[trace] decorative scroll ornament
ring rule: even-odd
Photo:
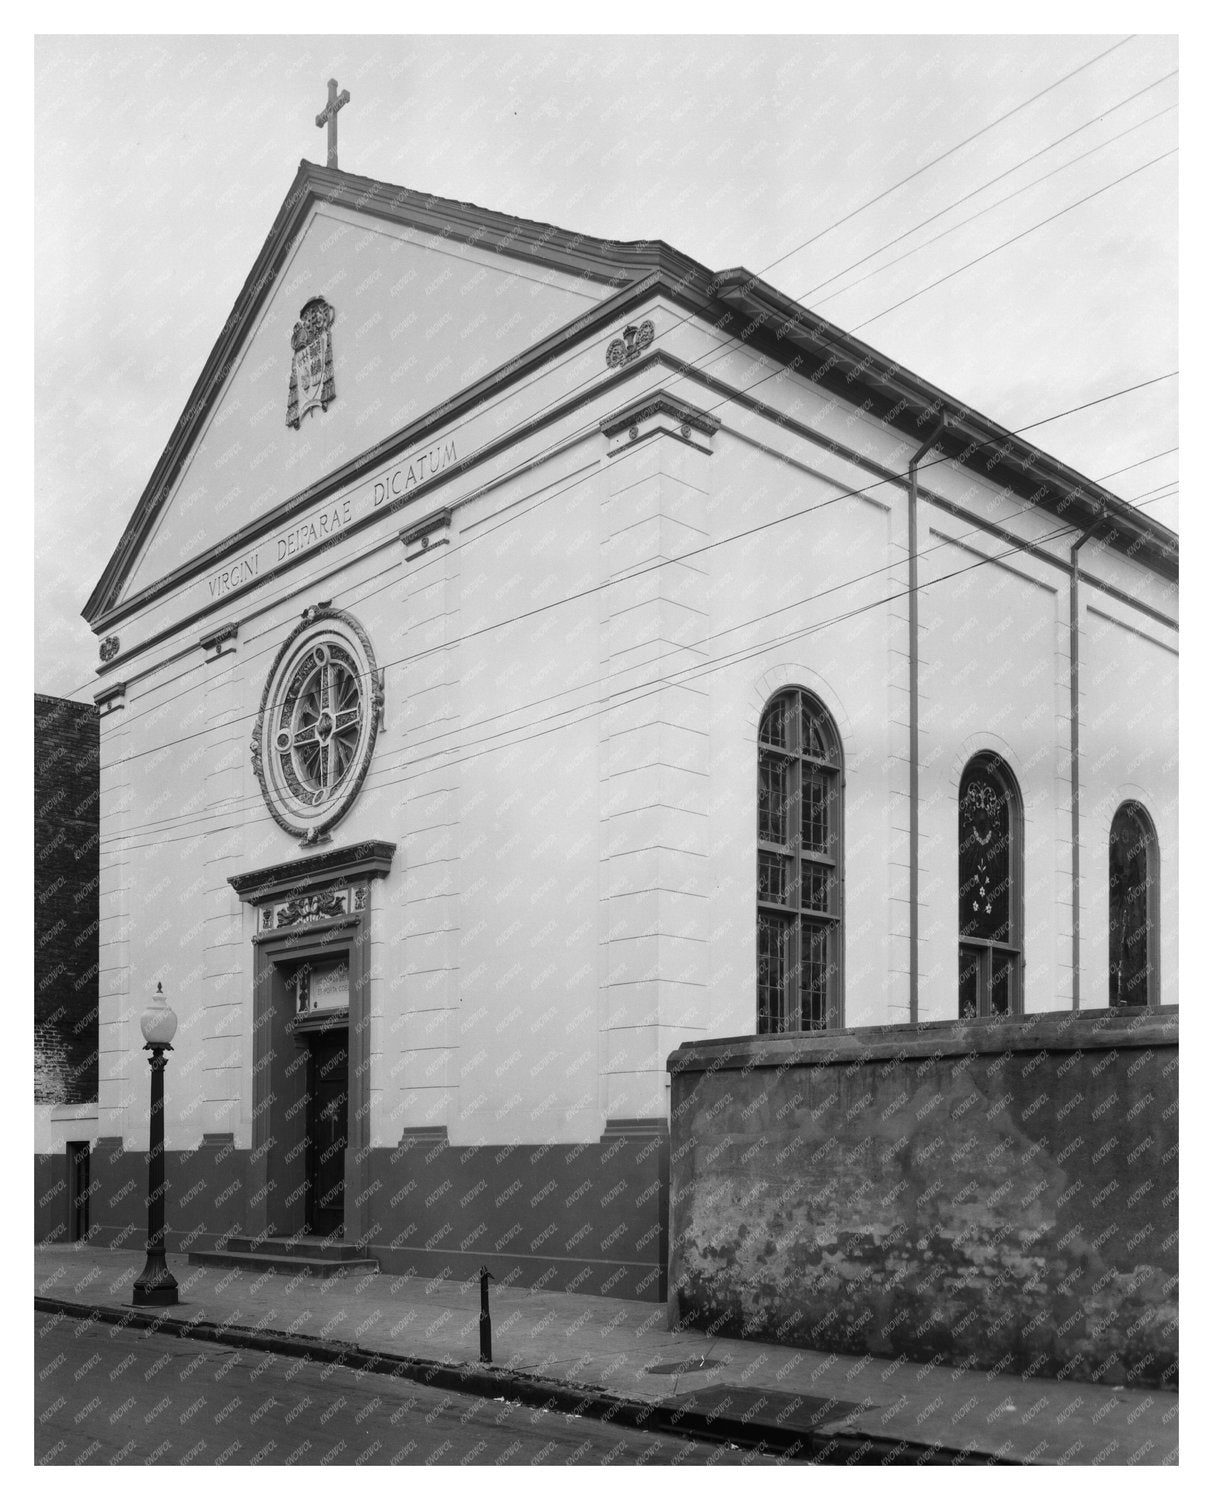
[[[372,757],[383,705],[383,687],[369,639],[355,620],[341,611],[312,606],[278,653],[268,677],[250,747],[253,767],[270,812],[281,827],[309,845],[315,842],[346,814],[360,790]]]
[[[654,323],[647,319],[636,325],[631,325],[625,329],[622,337],[612,340],[606,351],[606,363],[608,367],[615,368],[625,365],[638,357],[653,341],[655,334]]]
[[[346,909],[346,892],[330,892],[293,898],[276,911],[276,927],[286,927],[310,920],[343,914]]]
[[[323,297],[316,296],[304,305],[291,335],[292,359],[288,400],[287,425],[297,430],[303,417],[318,406],[324,412],[335,397],[331,331],[336,313]]]
[[[102,663],[108,663],[118,655],[120,644],[118,636],[112,635],[101,640],[99,651]]]

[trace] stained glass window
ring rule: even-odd
[[[1122,803],[1112,822],[1109,843],[1109,1006],[1145,1006],[1158,1003],[1158,845],[1153,825],[1145,809],[1135,802]]]
[[[758,1029],[760,1033],[817,1030],[841,1024],[840,968],[842,903],[841,812],[842,763],[837,732],[821,703],[804,689],[787,689],[770,702],[764,712],[759,732],[757,901],[758,905]]]
[[[1022,1009],[1021,986],[1022,963],[1020,907],[1022,819],[1018,789],[1006,763],[992,754],[981,754],[967,764],[961,780],[959,796],[959,1013],[962,1018],[1014,1014]]]

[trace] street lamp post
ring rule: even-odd
[[[164,1086],[165,1052],[172,1050],[171,1041],[177,1026],[177,1018],[167,1001],[161,983],[157,982],[156,991],[140,1020],[151,1069],[151,1096],[148,1165],[148,1230],[145,1265],[133,1288],[134,1305],[170,1306],[178,1303],[177,1283],[167,1266],[164,1253]]]

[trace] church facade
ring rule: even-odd
[[[148,1105],[138,1017],[160,980],[181,1020],[167,1074],[168,1250],[314,1234],[364,1246],[385,1271],[468,1276],[482,1263],[519,1283],[659,1299],[667,1294],[670,1053],[711,1038],[1176,1003],[1177,538],[1163,526],[740,270],[713,273],[662,244],[611,244],[304,163],[86,613],[101,643],[100,1083],[89,1225],[101,1243],[138,1242]],[[45,1138],[40,1173],[53,1184],[62,1144]]]

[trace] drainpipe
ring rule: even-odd
[[[1069,606],[1070,656],[1069,668],[1070,684],[1071,869],[1072,1010],[1080,1010],[1080,794],[1079,771],[1079,637],[1078,552],[1105,518],[1103,512],[1085,529],[1070,548]]]
[[[946,417],[939,420],[930,435],[914,454],[909,463],[909,485],[907,543],[909,570],[908,588],[909,674],[909,901],[910,1023],[917,1023],[919,1008],[919,683],[918,604],[918,552],[917,529],[918,466],[950,423]]]

